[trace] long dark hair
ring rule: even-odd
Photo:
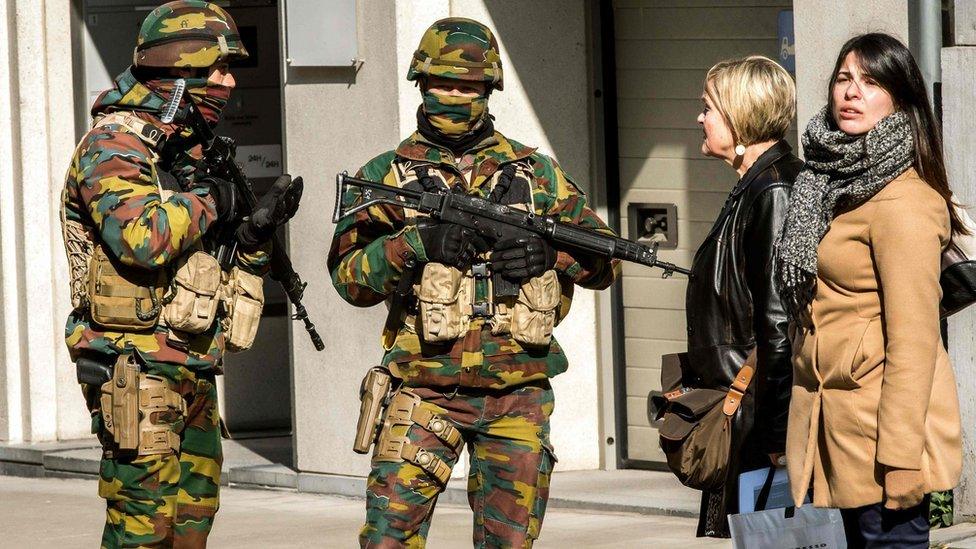
[[[944,198],[948,206],[953,234],[969,234],[956,213],[946,171],[940,125],[933,113],[924,79],[909,49],[895,37],[882,33],[869,33],[856,36],[845,43],[837,58],[828,89],[828,103],[833,113],[833,90],[839,70],[848,54],[853,52],[857,56],[861,69],[891,95],[896,108],[906,113],[912,126],[915,148],[914,166],[920,177]]]

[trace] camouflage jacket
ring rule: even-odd
[[[216,206],[204,188],[174,193],[164,201],[160,195],[158,181],[160,168],[156,151],[124,126],[107,124],[88,131],[77,146],[67,173],[63,198],[65,219],[81,222],[93,238],[124,265],[148,270],[167,268],[184,254],[196,248],[216,219]],[[128,346],[149,360],[180,364],[195,370],[219,369],[224,348],[224,341],[219,321],[203,333],[191,336],[185,349],[169,344],[168,330],[161,322],[154,331],[124,332],[107,330],[94,323],[86,309],[74,309],[68,316],[65,335],[70,354],[75,360],[83,351],[115,355]],[[162,130],[172,142],[183,142],[173,137],[189,137],[188,131],[178,126],[161,124],[157,116],[166,101],[141,84],[128,70],[116,78],[116,88],[102,93],[91,108],[93,116],[124,110]],[[169,171],[184,184],[192,181],[194,169],[192,160],[200,158],[200,146],[188,146]],[[261,275],[267,267],[269,257],[263,250],[248,254],[238,253],[238,266]]]
[[[382,362],[408,386],[501,388],[552,377],[567,370],[568,362],[556,339],[545,349],[525,349],[507,334],[493,336],[484,319],[471,320],[467,333],[453,342],[442,345],[422,342],[414,327],[406,324],[401,328],[391,349],[386,352]],[[359,170],[360,177],[396,186],[395,164],[410,161],[427,163],[439,171],[450,186],[464,185],[469,193],[487,197],[490,178],[506,163],[523,160],[531,167],[533,203],[537,214],[556,216],[561,220],[612,234],[612,230],[587,206],[585,196],[555,161],[496,132],[459,159],[416,134],[402,142],[397,149],[376,157]],[[407,257],[412,253],[423,261],[423,247],[415,227],[406,223],[402,209],[389,206],[375,206],[342,219],[336,228],[328,260],[334,287],[345,300],[354,305],[364,307],[375,305],[387,299],[395,289]],[[556,267],[562,286],[563,299],[559,319],[568,313],[574,284],[593,289],[604,289],[613,282],[618,272],[617,264],[599,257],[574,257],[559,251]],[[347,205],[359,200],[358,192],[351,189],[343,199]]]

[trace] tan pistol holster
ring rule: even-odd
[[[378,436],[378,430],[382,423],[382,413],[390,394],[393,379],[391,373],[386,368],[378,366],[369,369],[362,382],[360,393],[361,404],[353,450],[360,454],[366,454]]]
[[[186,414],[185,403],[180,395],[169,388],[169,383],[162,377],[142,373],[132,354],[122,354],[114,366],[112,379],[101,386],[100,406],[105,429],[111,435],[119,450],[134,451],[140,456],[162,454],[178,451],[180,446],[180,436],[173,431],[171,423],[158,423],[160,414],[177,412],[180,417]]]
[[[226,350],[230,352],[238,352],[247,350],[252,346],[255,340],[265,301],[262,278],[235,266],[230,272],[225,274],[226,280],[224,286],[223,299],[226,315],[222,320],[222,327],[224,331]]]
[[[410,442],[406,435],[411,425],[417,425],[438,437],[443,443],[458,453],[463,443],[460,432],[448,419],[421,407],[421,398],[406,388],[402,388],[393,395],[387,407],[385,418],[376,446],[373,458],[373,462],[395,462],[406,461],[420,468],[443,485],[447,484],[451,474],[451,468],[442,460],[432,453]]]

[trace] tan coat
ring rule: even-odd
[[[882,502],[884,466],[923,470],[926,493],[954,488],[961,474],[961,428],[954,376],[940,338],[939,307],[941,292],[939,284],[941,251],[947,246],[950,234],[948,210],[942,197],[909,169],[861,206],[836,216],[818,249],[818,275],[816,296],[812,306],[813,329],[798,330],[794,342],[794,380],[787,438],[787,458],[794,500],[799,504],[812,482],[815,506],[850,508]]]

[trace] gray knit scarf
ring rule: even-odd
[[[837,210],[856,206],[870,199],[888,183],[911,166],[914,159],[914,147],[912,129],[907,115],[898,111],[884,118],[865,135],[851,136],[836,128],[826,105],[809,123],[802,138],[806,162],[795,182],[782,234],[776,245],[777,284],[787,307],[794,318],[799,318],[813,297],[817,272],[817,250],[819,243],[828,230]]]

